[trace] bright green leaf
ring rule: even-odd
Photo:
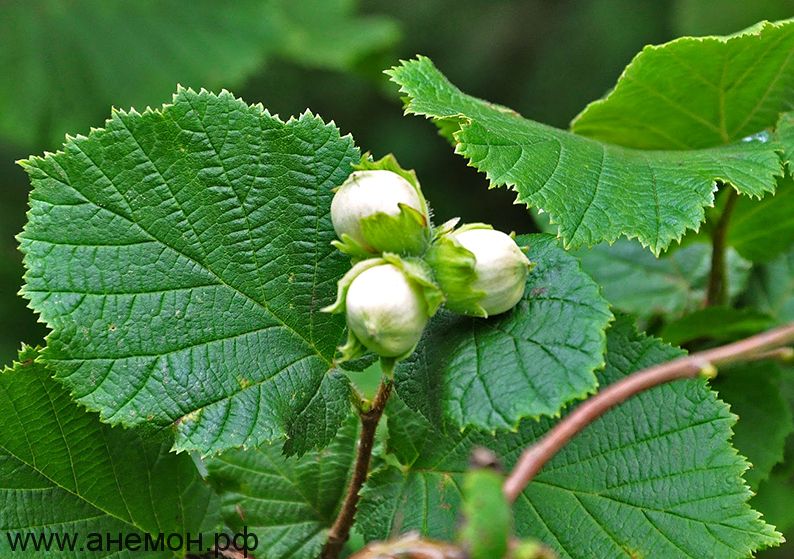
[[[87,544],[88,533],[131,534],[187,533],[215,532],[220,525],[217,497],[203,481],[189,455],[169,453],[170,442],[100,423],[97,416],[77,406],[63,387],[50,378],[50,371],[37,361],[37,352],[28,348],[20,354],[20,362],[0,373],[0,404],[5,411],[0,420],[0,530],[23,537],[27,534],[80,534],[77,548],[71,553],[35,552],[36,557],[98,558],[128,556],[112,552],[78,551]],[[177,556],[169,551],[151,551],[134,556],[148,558]],[[14,557],[5,534],[0,541],[0,556]]]
[[[474,425],[487,428],[512,428],[524,417],[556,414],[567,403],[592,393],[597,386],[594,370],[603,364],[604,331],[611,317],[607,304],[600,295],[598,286],[582,272],[577,261],[558,246],[558,242],[549,235],[532,235],[517,238],[519,245],[529,245],[528,256],[535,266],[529,275],[523,300],[510,312],[487,319],[466,317],[443,311],[431,321],[414,355],[398,366],[395,374],[397,391],[407,404],[440,425],[447,418],[458,426]]]
[[[657,259],[634,241],[620,240],[613,245],[602,244],[576,253],[581,260],[583,269],[602,287],[604,295],[616,308],[643,318],[659,314],[677,316],[700,307],[705,299],[711,260],[711,247],[704,243],[693,243]],[[731,250],[727,253],[729,291],[732,298],[738,295],[746,285],[751,265]]]
[[[444,77],[427,57],[418,57],[387,72],[406,95],[406,111],[444,123],[447,130],[452,122],[460,128],[454,134],[456,152],[470,160],[470,164],[486,174],[493,185],[508,185],[518,193],[517,201],[547,212],[568,247],[588,246],[603,241],[613,242],[620,236],[635,237],[658,254],[688,229],[696,228],[704,218],[704,206],[713,204],[716,181],[730,183],[739,193],[759,197],[774,190],[775,178],[783,173],[776,140],[767,133],[732,144],[693,150],[646,151],[604,143],[525,119],[512,110],[465,95]]]
[[[608,143],[648,150],[690,150],[732,143],[775,125],[781,112],[794,109],[794,19],[775,23],[764,22],[734,35],[705,37],[683,37],[659,46],[647,45],[626,68],[612,91],[604,98],[590,104],[571,124],[572,132]]]
[[[779,543],[781,537],[746,504],[751,494],[741,477],[747,465],[729,443],[735,418],[702,379],[675,382],[643,392],[607,413],[579,434],[548,463],[519,498],[515,506],[515,528],[520,537],[537,537],[565,558],[618,557],[653,557],[702,559],[706,557],[745,558],[757,549]],[[451,427],[445,434],[427,424],[414,436],[413,431],[391,432],[389,444],[405,459],[414,446],[421,451],[401,468],[382,468],[366,485],[359,515],[360,528],[370,540],[415,529],[436,538],[448,538],[454,533],[460,502],[460,486],[472,447],[486,445],[502,457],[510,468],[522,450],[554,425],[550,419],[524,421],[516,433],[490,434],[473,430],[461,432]],[[636,370],[680,356],[683,352],[637,333],[627,318],[621,318],[608,332],[606,369],[598,375],[603,386],[614,382]],[[412,413],[404,406],[393,405],[389,425]]]
[[[207,461],[211,481],[221,495],[223,518],[233,532],[240,532],[245,526],[259,538],[258,548],[268,557],[283,559],[316,559],[325,542],[328,528],[332,525],[345,492],[349,473],[354,459],[357,437],[357,419],[351,415],[330,444],[322,450],[310,453],[300,458],[283,456],[278,446],[263,445],[256,449],[227,451]]]
[[[335,238],[329,214],[332,187],[342,183],[359,156],[350,139],[308,112],[285,123],[257,106],[248,106],[225,92],[219,95],[180,89],[172,104],[142,113],[115,112],[105,128],[68,142],[62,152],[23,161],[33,184],[29,222],[20,239],[27,269],[24,294],[52,329],[45,356],[79,401],[113,424],[177,424],[176,447],[206,453],[241,445],[254,445],[306,429],[291,426],[293,419],[318,418],[309,446],[326,442],[348,409],[346,376],[332,374],[335,348],[343,336],[344,320],[319,311],[334,300],[336,283],[349,264],[329,244]],[[307,448],[305,443],[293,443],[295,451]]]
[[[274,55],[308,65],[336,69],[346,69],[360,57],[389,45],[398,37],[394,23],[379,17],[358,18],[353,0],[240,0],[222,6],[212,0],[193,0],[187,5],[181,0],[144,0],[133,2],[107,2],[100,0],[47,0],[33,4],[20,0],[11,0],[0,5],[0,67],[3,75],[15,78],[0,80],[0,135],[14,144],[58,146],[67,132],[86,131],[90,125],[99,125],[108,107],[143,107],[161,102],[179,82],[185,86],[217,88],[239,86]]]

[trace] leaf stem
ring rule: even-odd
[[[674,380],[692,378],[702,374],[712,377],[717,366],[756,359],[761,355],[794,342],[794,322],[724,346],[686,356],[636,372],[605,388],[579,406],[531,446],[525,449],[503,486],[504,494],[513,503],[543,466],[569,441],[591,423],[613,407],[643,391]]]
[[[327,541],[321,555],[321,559],[338,559],[342,549],[349,536],[352,525],[356,514],[360,491],[368,476],[377,427],[384,411],[392,389],[391,375],[383,377],[376,394],[368,408],[363,407],[359,408],[359,416],[361,424],[358,447],[353,471],[344,501],[334,522],[328,533]]]
[[[727,303],[728,295],[728,279],[726,257],[726,240],[729,222],[739,195],[732,187],[728,192],[726,202],[717,224],[712,233],[712,253],[710,273],[705,304],[706,306],[723,305]]]

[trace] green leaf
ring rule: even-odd
[[[581,260],[582,268],[602,287],[604,295],[616,308],[643,318],[658,315],[679,316],[686,312],[699,308],[705,300],[711,261],[711,247],[704,243],[694,243],[676,250],[660,258],[656,258],[637,243],[625,240],[620,240],[613,245],[602,244],[576,253]],[[727,256],[729,295],[733,298],[743,290],[747,283],[750,265],[729,248]]]
[[[330,445],[322,450],[310,453],[300,458],[285,458],[277,445],[264,445],[254,449],[228,451],[207,460],[211,481],[221,496],[223,518],[229,527],[238,533],[245,526],[259,538],[259,550],[265,550],[266,556],[281,559],[315,559],[324,545],[328,529],[332,524],[344,495],[348,477],[354,459],[357,437],[357,420],[351,414]]]
[[[604,415],[579,434],[546,465],[515,503],[515,528],[520,537],[536,537],[566,558],[592,557],[745,558],[757,549],[779,543],[782,538],[746,504],[751,494],[740,476],[748,465],[729,444],[735,418],[702,379],[679,381],[643,392]],[[415,458],[400,467],[382,468],[366,485],[359,513],[359,526],[369,541],[414,529],[440,539],[453,535],[460,503],[460,486],[472,447],[487,446],[501,456],[510,468],[524,447],[541,437],[554,423],[546,418],[539,421],[524,420],[517,432],[490,434],[474,430],[434,430],[429,423],[414,436],[413,431],[391,432],[389,444],[403,458],[412,455],[409,448],[419,448]],[[680,356],[683,352],[637,333],[627,318],[620,318],[608,332],[606,369],[598,374],[602,385],[613,383],[636,370]],[[413,412],[395,405],[388,422],[390,426]]]
[[[781,395],[781,371],[779,366],[772,362],[761,362],[744,364],[721,373],[714,385],[719,394],[731,407],[731,411],[740,418],[735,428],[734,444],[742,455],[746,456],[753,467],[746,472],[744,477],[752,489],[757,489],[760,482],[768,478],[774,466],[783,461],[786,440],[794,431],[794,423],[789,404]]]
[[[745,297],[747,303],[772,316],[781,323],[794,322],[794,250],[780,256],[768,264],[758,267],[754,270],[749,282],[748,291]]]
[[[188,7],[180,0],[143,0],[139,2],[106,2],[95,0],[29,2],[11,0],[0,6],[0,67],[3,75],[14,75],[14,79],[0,81],[0,136],[16,145],[59,146],[66,132],[86,131],[90,125],[98,125],[110,105],[124,108],[152,105],[169,95],[178,82],[186,86],[217,88],[239,86],[273,56],[313,66],[340,70],[351,66],[359,57],[393,44],[398,35],[394,22],[378,17],[358,18],[353,0],[242,0],[222,6],[211,0],[193,0]]]
[[[89,532],[104,534],[129,534],[190,533],[194,535],[217,530],[221,520],[217,515],[218,499],[202,479],[189,455],[169,453],[170,442],[102,424],[95,414],[88,413],[72,402],[67,391],[50,377],[50,371],[38,361],[38,351],[27,348],[20,353],[20,361],[0,374],[0,404],[5,411],[0,418],[0,472],[1,488],[0,530],[13,534],[79,534],[78,546],[86,546]],[[67,557],[86,558],[118,556],[110,550],[104,553],[76,550]],[[0,553],[3,557],[14,556],[5,535],[0,542]],[[150,551],[140,557],[171,557],[175,553]],[[66,557],[64,553],[40,551],[35,557]]]
[[[571,123],[572,132],[601,141],[644,150],[692,150],[732,143],[775,125],[781,112],[794,109],[794,19],[774,23],[763,22],[734,35],[703,37],[683,37],[659,46],[647,45],[626,68],[612,91],[604,98],[590,104]]]
[[[672,345],[679,345],[706,338],[718,341],[730,341],[749,336],[773,327],[775,323],[773,319],[767,315],[748,308],[738,309],[731,307],[713,306],[698,310],[679,319],[666,323],[659,332],[659,337]]]
[[[588,246],[603,241],[614,242],[619,236],[634,237],[658,254],[688,229],[696,228],[704,218],[704,206],[713,205],[716,180],[730,184],[740,193],[757,197],[774,191],[776,177],[783,173],[777,140],[768,133],[732,144],[689,150],[648,151],[610,144],[557,129],[524,118],[509,109],[465,95],[442,75],[428,58],[420,57],[415,60],[407,61],[387,72],[407,96],[405,111],[443,122],[447,130],[452,122],[460,128],[454,135],[455,151],[469,160],[471,165],[485,173],[493,185],[506,185],[518,192],[517,201],[547,212],[568,247]],[[757,60],[761,41],[746,50]],[[794,35],[794,25],[782,27]],[[769,85],[761,79],[758,84]]]
[[[600,296],[598,286],[582,272],[577,261],[558,246],[558,242],[550,235],[531,235],[517,238],[519,246],[529,245],[528,256],[536,265],[529,275],[523,300],[510,312],[487,319],[466,317],[443,311],[429,323],[423,338],[413,356],[396,367],[395,377],[397,391],[407,404],[435,423],[440,424],[447,419],[460,426],[474,425],[490,429],[515,427],[523,417],[557,414],[564,404],[593,392],[597,386],[594,370],[602,365],[605,339],[604,331],[611,317],[607,303]]]
[[[743,197],[738,199],[730,219],[727,235],[727,243],[736,249],[741,256],[755,262],[765,262],[792,248],[794,244],[794,180],[787,175],[784,179],[780,179],[774,196],[767,196],[758,201]]]
[[[326,442],[349,407],[346,376],[335,375],[334,350],[344,334],[344,320],[319,311],[334,299],[336,281],[347,267],[346,259],[329,245],[334,236],[329,214],[332,187],[342,183],[359,157],[350,139],[308,112],[285,123],[257,106],[248,106],[225,91],[219,95],[180,89],[169,106],[142,113],[115,112],[105,128],[69,141],[61,152],[22,162],[33,183],[29,221],[20,239],[27,269],[24,296],[53,330],[44,355],[78,400],[111,424],[177,426],[176,448],[211,452],[241,445],[255,445],[297,432],[290,424],[310,416],[328,423],[315,424],[316,443]]]

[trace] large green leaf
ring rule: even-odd
[[[634,241],[620,240],[613,245],[602,244],[576,252],[582,263],[582,268],[602,287],[604,295],[616,308],[643,318],[659,314],[677,316],[700,307],[705,300],[711,261],[712,248],[708,244],[696,242],[675,251],[660,258],[656,258]],[[727,255],[729,296],[734,297],[746,288],[751,264],[738,256],[734,250],[729,249]]]
[[[724,400],[731,406],[731,411],[740,418],[735,428],[734,444],[742,455],[746,456],[753,466],[746,472],[745,478],[753,489],[757,489],[760,482],[767,478],[775,465],[783,461],[786,440],[794,431],[794,423],[789,405],[781,394],[781,370],[774,362],[760,362],[741,365],[721,374],[714,386]]]
[[[547,211],[567,246],[577,247],[605,241],[614,242],[619,236],[635,237],[658,254],[688,229],[697,228],[704,217],[703,207],[713,204],[716,181],[729,183],[740,193],[756,197],[775,190],[775,178],[783,173],[777,138],[767,132],[727,145],[723,142],[699,149],[681,150],[679,145],[666,151],[637,149],[607,143],[553,128],[524,118],[509,109],[464,94],[444,77],[427,57],[418,57],[387,72],[407,96],[406,111],[434,119],[445,134],[452,137],[457,152],[470,160],[470,164],[486,174],[493,185],[508,185],[516,191],[518,202]],[[756,35],[749,35],[746,55],[756,61],[769,46]],[[780,24],[777,28],[794,39],[794,25]],[[700,89],[682,89],[680,94],[696,98]],[[666,114],[660,111],[650,122],[666,119]],[[666,75],[664,66],[653,66],[658,75]],[[778,112],[788,107],[787,101],[776,106]],[[767,81],[760,79],[753,83],[769,86]],[[695,48],[693,56],[707,56]],[[657,108],[660,104],[647,102],[649,107]]]
[[[44,356],[81,403],[101,412],[102,420],[117,424],[177,425],[176,448],[209,452],[241,445],[254,445],[302,431],[291,425],[293,418],[317,418],[312,444],[326,442],[348,410],[346,376],[334,373],[333,355],[344,331],[344,320],[319,311],[334,300],[337,281],[349,264],[329,244],[335,236],[328,216],[333,187],[342,183],[359,154],[350,139],[308,112],[285,123],[258,107],[250,107],[226,92],[219,95],[182,89],[163,109],[138,113],[115,112],[104,128],[69,141],[61,152],[22,162],[33,183],[29,221],[20,239],[27,269],[24,294],[53,330]]]
[[[689,150],[731,143],[775,125],[781,112],[794,108],[794,20],[773,23],[764,22],[734,35],[691,38],[684,37],[659,46],[646,46],[626,68],[612,91],[603,99],[591,103],[571,124],[572,132],[610,143],[648,150]]]
[[[274,55],[318,67],[339,69],[349,67],[357,58],[392,43],[398,36],[393,22],[380,18],[356,16],[354,0],[242,0],[222,5],[212,0],[193,0],[188,5],[180,0],[144,0],[133,2],[106,2],[102,0],[44,0],[33,2],[10,0],[0,5],[0,67],[3,75],[15,78],[0,81],[0,135],[16,145],[58,146],[67,132],[86,131],[90,125],[98,125],[109,106],[142,107],[160,102],[180,83],[186,86],[217,88],[237,86]]]
[[[519,535],[537,537],[564,557],[584,557],[745,558],[758,548],[778,543],[781,537],[746,504],[751,494],[740,476],[748,465],[729,444],[735,418],[702,379],[676,382],[646,391],[607,413],[574,438],[542,470],[515,503],[516,529]],[[451,429],[444,434],[427,423],[420,429],[390,430],[390,445],[404,462],[402,467],[386,467],[377,472],[366,485],[359,517],[360,526],[369,540],[415,529],[434,537],[447,538],[454,533],[460,501],[460,484],[472,447],[485,445],[500,454],[509,468],[523,449],[554,425],[551,420],[524,421],[516,433],[489,433]],[[622,317],[608,332],[606,369],[598,375],[603,385],[615,382],[635,370],[680,356],[681,351],[636,333],[628,320]],[[406,408],[393,405],[388,425],[422,421]]]
[[[431,322],[413,356],[398,366],[396,372],[396,389],[406,403],[437,424],[448,418],[460,426],[474,425],[486,428],[514,428],[523,417],[557,414],[565,404],[593,392],[597,386],[594,370],[602,365],[605,339],[604,331],[611,317],[607,303],[600,295],[598,286],[581,270],[577,261],[558,246],[558,242],[550,235],[531,235],[517,238],[518,243],[529,247],[528,256],[535,265],[529,276],[523,300],[508,313],[487,319],[463,317],[449,312],[441,312]]]
[[[50,371],[36,361],[37,351],[27,349],[20,353],[20,362],[0,373],[0,403],[4,411],[0,419],[0,529],[12,538],[17,534],[23,539],[29,533],[46,537],[78,534],[79,539],[73,552],[33,551],[12,553],[5,533],[0,542],[0,555],[7,557],[25,556],[85,558],[131,556],[130,552],[88,551],[88,533],[116,535],[173,533],[184,534],[216,531],[222,521],[217,513],[218,499],[202,479],[189,455],[169,453],[170,442],[101,424],[96,416],[78,407],[64,388],[50,378]],[[169,552],[134,553],[135,557],[167,557],[176,555]]]
[[[355,455],[358,420],[351,415],[330,445],[320,451],[312,452],[300,458],[284,457],[279,446],[265,445],[249,450],[231,450],[209,459],[207,463],[211,482],[221,495],[222,511],[226,523],[233,531],[240,532],[245,527],[259,537],[258,549],[263,550],[264,556],[282,559],[316,559],[325,542],[328,528],[332,525],[345,492],[348,478]]]

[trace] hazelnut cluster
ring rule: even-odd
[[[365,157],[345,182],[336,190],[331,207],[331,219],[338,238],[334,245],[353,260],[353,268],[339,281],[337,302],[323,310],[330,312],[345,313],[349,332],[347,343],[340,348],[343,360],[356,358],[369,350],[384,358],[399,360],[409,356],[416,346],[429,319],[442,305],[454,312],[483,318],[503,313],[513,308],[523,296],[531,262],[512,237],[481,223],[457,226],[458,218],[434,228],[431,223],[429,208],[414,172],[402,170],[391,155],[378,161],[372,161]]]

